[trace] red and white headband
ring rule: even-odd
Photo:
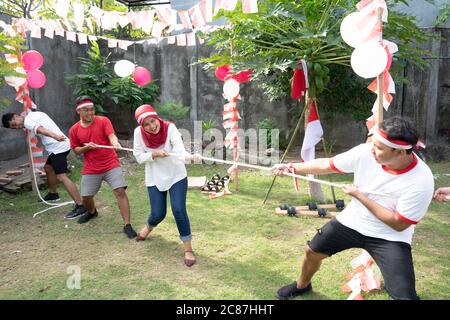
[[[85,100],[81,101],[77,104],[76,109],[77,110],[78,110],[85,107],[94,107],[94,103],[90,100]]]
[[[153,111],[154,112],[146,112],[140,115],[137,120],[140,125],[142,121],[146,118],[153,115],[157,115],[157,113]]]
[[[374,131],[373,129],[373,136],[379,141],[385,145],[392,148],[397,149],[408,150],[414,147],[413,145],[407,142],[401,140],[389,139],[387,134],[383,131],[377,126],[376,126]]]

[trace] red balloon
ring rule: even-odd
[[[251,79],[252,69],[248,69],[250,70],[243,71],[237,74],[235,74],[232,78],[239,82],[240,83],[245,83],[250,81]]]
[[[140,86],[144,86],[151,82],[151,76],[150,71],[143,67],[136,67],[133,73],[133,78],[136,83]]]
[[[225,81],[228,77],[231,71],[230,69],[230,65],[228,64],[221,66],[217,68],[216,68],[215,72],[215,76],[220,80]]]
[[[44,73],[41,70],[37,69],[35,70],[29,70],[27,73],[27,79],[29,87],[37,89],[42,87],[45,85],[46,81],[46,77]]]
[[[38,69],[42,66],[44,62],[44,58],[43,57],[38,51],[33,50],[29,50],[22,55],[22,61],[24,65],[24,69],[28,71],[29,70],[34,70]]]

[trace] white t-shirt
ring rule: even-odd
[[[180,133],[174,124],[172,122],[168,128],[168,132],[165,144],[156,149],[148,148],[145,144],[143,140],[140,127],[137,127],[134,132],[134,149],[133,154],[139,164],[145,163],[145,182],[147,187],[156,186],[159,191],[166,191],[170,189],[172,185],[188,176],[184,163],[186,159],[190,157],[190,154],[186,152]],[[176,154],[178,156],[170,156],[163,158],[159,157],[153,160],[152,152],[157,150],[163,150],[167,152]]]
[[[337,220],[344,225],[359,232],[363,235],[393,241],[399,241],[411,244],[415,226],[424,216],[432,199],[434,188],[434,182],[432,172],[425,163],[414,155],[414,162],[404,170],[398,171],[389,170],[377,163],[371,153],[372,143],[366,143],[355,147],[348,151],[338,155],[331,159],[330,164],[334,170],[343,173],[354,173],[354,184],[360,188],[392,195],[392,197],[383,197],[367,193],[368,197],[384,207],[397,213],[402,220],[412,225],[400,232],[395,230],[380,220],[362,204],[354,198],[341,213],[336,216]]]
[[[70,150],[70,142],[67,136],[65,141],[58,141],[50,137],[37,133],[37,128],[42,127],[50,131],[60,135],[64,135],[64,134],[50,117],[46,114],[38,111],[34,111],[29,113],[25,116],[24,123],[25,128],[31,131],[35,134],[38,134],[41,139],[41,141],[48,153],[58,154]]]

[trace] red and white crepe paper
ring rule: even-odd
[[[379,290],[381,286],[380,280],[375,276],[373,268],[374,261],[370,255],[367,251],[363,250],[362,254],[350,262],[352,267],[355,271],[346,276],[348,282],[342,287],[342,291],[349,293],[351,294],[346,300],[363,300],[363,295],[362,297],[361,291],[368,292],[372,290]]]

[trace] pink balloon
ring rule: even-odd
[[[151,82],[151,76],[150,71],[143,67],[136,67],[133,73],[133,78],[136,83],[140,86],[144,86]]]
[[[243,83],[248,82],[251,80],[252,69],[248,69],[250,70],[243,71],[237,74],[235,74],[232,78],[239,82],[239,83]]]
[[[46,81],[46,77],[44,73],[41,70],[37,69],[35,70],[29,70],[27,73],[27,79],[29,87],[37,89],[42,87],[45,85]]]
[[[215,76],[220,80],[225,81],[228,77],[231,71],[230,69],[230,65],[228,64],[221,66],[217,68],[216,68],[215,72]]]
[[[25,70],[34,70],[38,69],[43,65],[44,61],[44,59],[42,55],[37,51],[33,50],[29,50],[22,55],[22,61],[24,65]]]

